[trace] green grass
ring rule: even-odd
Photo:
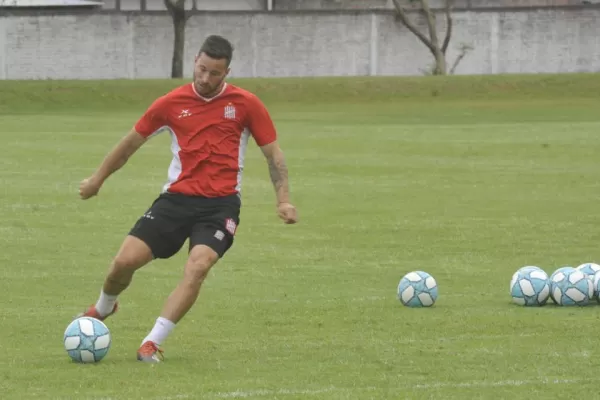
[[[382,79],[240,80],[235,82],[257,91],[271,109],[289,165],[292,192],[301,220],[297,226],[285,226],[278,221],[266,166],[256,146],[250,146],[244,179],[241,223],[235,245],[211,273],[195,306],[165,343],[166,362],[155,367],[135,362],[135,350],[154,322],[166,296],[180,279],[186,254],[153,263],[139,272],[121,299],[123,309],[108,321],[114,341],[107,358],[97,365],[71,364],[62,346],[62,333],[73,316],[95,301],[109,262],[128,230],[156,196],[165,179],[170,156],[167,136],[154,138],[126,166],[108,181],[97,198],[84,202],[77,199],[77,187],[155,97],[181,82],[165,81],[87,82],[0,82],[1,193],[0,312],[0,398],[5,399],[424,399],[475,399],[584,398],[597,391],[599,355],[596,338],[600,306],[577,308],[522,308],[512,304],[507,289],[512,273],[522,265],[536,264],[550,273],[560,266],[599,260],[600,112],[600,75]],[[394,293],[401,275],[416,268],[430,272],[439,282],[440,298],[432,309],[402,308]]]

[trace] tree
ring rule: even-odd
[[[427,22],[429,37],[422,33],[417,27],[409,18],[407,12],[401,4],[399,0],[393,0],[396,11],[397,18],[428,48],[434,57],[435,61],[435,66],[432,72],[435,75],[447,75],[447,70],[446,53],[451,39],[453,24],[451,13],[453,0],[445,0],[446,31],[444,39],[441,45],[440,45],[436,21],[436,17],[435,12],[429,7],[429,0],[408,0],[412,3],[416,3],[420,4],[420,10],[425,17]]]
[[[189,16],[185,9],[185,0],[163,0],[173,20],[174,32],[174,44],[172,60],[172,67],[171,78],[183,78],[183,60],[185,40],[185,28],[187,20]],[[195,1],[194,2],[194,8],[196,8]]]

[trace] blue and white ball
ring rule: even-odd
[[[559,268],[552,273],[550,277],[550,297],[555,304],[558,304],[554,297],[554,291],[553,284],[554,278],[558,275],[563,276],[559,274],[561,274],[575,270],[575,268],[571,266],[564,266]]]
[[[547,273],[540,268],[535,266],[526,266],[521,268],[513,274],[510,284],[510,292],[513,302],[519,305],[526,306],[541,306],[545,305],[550,295],[550,281]]]
[[[594,295],[593,284],[592,279],[581,271],[571,267],[562,267],[555,271],[550,278],[551,282],[551,297],[555,303],[562,306],[587,305]]]
[[[400,300],[403,305],[410,307],[429,307],[433,305],[437,299],[438,295],[438,289],[436,281],[429,273],[421,271],[414,271],[406,274],[400,281],[397,290],[398,299]]]
[[[600,271],[597,271],[591,279],[593,284],[594,296],[599,303],[600,301]]]
[[[111,335],[109,330],[103,322],[97,319],[89,317],[80,317],[71,322],[64,332],[64,345],[67,352],[73,361],[81,363],[93,363],[101,361],[109,351],[111,344]]]
[[[581,271],[587,275],[589,276],[593,276],[598,272],[600,271],[600,265],[593,263],[584,263],[575,268]]]

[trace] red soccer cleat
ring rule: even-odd
[[[114,314],[118,311],[118,301],[114,306],[112,311],[107,315],[103,317],[99,314],[95,307],[95,305],[91,305],[85,312],[77,316],[80,317],[89,317],[97,319],[101,321],[103,321],[108,317]]]
[[[148,363],[158,363],[164,360],[163,351],[158,345],[151,341],[145,341],[142,345],[138,350],[137,355],[137,360]]]

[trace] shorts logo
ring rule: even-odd
[[[222,241],[224,239],[225,235],[221,230],[217,230],[215,233],[214,237],[219,240]]]
[[[236,230],[237,226],[234,220],[230,218],[229,218],[225,220],[225,225],[226,229],[231,235],[235,235]]]

